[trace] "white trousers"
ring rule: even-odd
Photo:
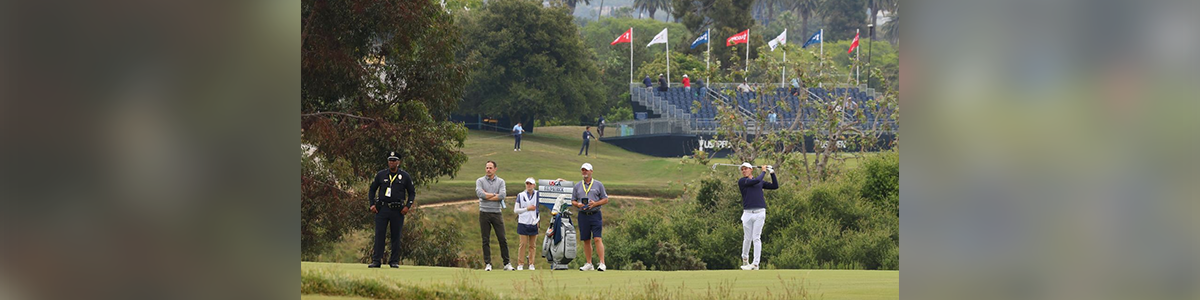
[[[754,249],[754,255],[752,264],[756,265],[760,262],[762,246],[761,240],[761,236],[765,220],[765,209],[754,209],[744,210],[741,219],[743,224],[744,234],[742,253],[743,260],[749,260],[749,251],[752,244]]]

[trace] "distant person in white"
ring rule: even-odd
[[[514,211],[518,217],[518,227],[519,241],[518,256],[517,260],[518,264],[516,270],[522,270],[527,261],[529,270],[535,270],[534,262],[535,254],[535,241],[539,231],[538,226],[540,218],[537,206],[538,202],[538,193],[536,190],[536,180],[532,177],[525,179],[525,190],[518,194]]]
[[[513,127],[512,131],[515,140],[514,145],[514,151],[520,151],[521,145],[521,136],[524,131],[522,127],[520,122],[519,122]]]

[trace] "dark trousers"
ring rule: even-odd
[[[515,138],[514,149],[520,149],[521,139],[521,135],[515,135]]]
[[[598,132],[600,137],[603,137],[604,135],[604,131],[605,127],[604,125],[600,125],[599,127],[598,125]]]
[[[509,264],[510,260],[503,219],[501,213],[494,213],[480,212],[480,216],[481,232],[484,263],[489,265],[491,261],[490,237],[493,227],[498,240],[501,252],[501,256],[505,265]]]
[[[373,263],[380,263],[384,252],[384,246],[385,238],[390,236],[391,240],[391,249],[388,264],[398,264],[400,261],[400,247],[401,231],[404,220],[404,215],[398,210],[393,210],[382,204],[376,206],[378,212],[375,216],[375,232],[372,259]],[[387,235],[389,228],[391,234]]]
[[[589,141],[587,140],[586,139],[583,143],[579,154],[583,154],[585,155],[589,154],[587,152],[589,149]]]

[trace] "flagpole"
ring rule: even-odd
[[[667,80],[668,84],[667,85],[669,89],[670,81],[670,72],[669,41],[669,31],[667,35],[668,37],[664,43],[666,52],[667,66]],[[664,32],[668,31],[664,28]]]
[[[706,38],[707,36],[706,45],[707,48],[706,53],[706,72],[705,83],[710,85],[709,78],[707,72],[710,72],[710,64],[709,59],[710,61],[711,45],[711,37],[710,33],[711,29],[706,29]]]
[[[854,48],[855,52],[855,57],[856,75],[855,79],[857,84],[859,80],[859,68],[860,66],[858,64],[859,60],[858,49],[861,47],[856,47]],[[859,40],[859,36],[860,34],[859,29],[856,29],[856,35],[855,40],[857,41]]]
[[[632,62],[633,56],[633,51],[632,26],[629,30],[630,34],[630,42],[629,40],[630,48],[630,78],[632,84],[634,82],[633,71],[633,66]]]
[[[785,81],[786,73],[786,50],[781,44],[781,50],[783,50],[783,65],[781,75],[781,87],[786,87]]]
[[[747,47],[746,54],[746,64],[744,72],[747,73],[747,74],[744,75],[744,80],[745,82],[748,77],[748,58],[749,54],[750,42],[749,35],[750,37],[749,29],[747,29],[746,44],[747,44],[746,49]]]
[[[823,29],[819,29],[820,34],[819,36],[820,52],[819,56],[820,65],[819,76],[823,76],[823,64],[824,60],[823,53]],[[823,80],[819,80],[819,87],[823,87]]]

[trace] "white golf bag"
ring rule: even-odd
[[[570,262],[576,257],[577,245],[577,234],[570,217],[570,212],[562,208],[563,201],[560,196],[559,202],[554,205],[552,210],[553,218],[543,242],[542,256],[546,258],[550,264],[552,270],[565,270]],[[557,238],[558,242],[554,242]]]

